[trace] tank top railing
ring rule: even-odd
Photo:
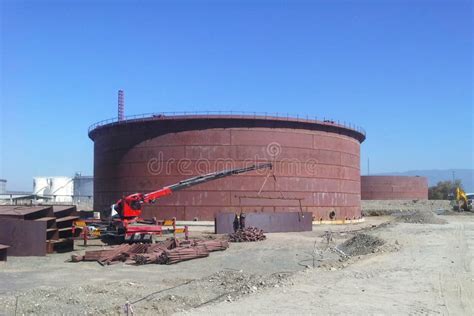
[[[147,121],[161,119],[196,118],[216,118],[220,116],[231,116],[232,118],[263,119],[273,119],[288,120],[321,124],[326,125],[332,125],[337,127],[341,127],[353,130],[366,136],[365,130],[361,127],[346,121],[335,120],[325,117],[320,117],[313,115],[306,114],[306,115],[272,112],[254,112],[232,111],[199,111],[187,112],[171,112],[149,113],[126,116],[124,120],[119,120],[117,117],[104,120],[97,122],[91,125],[88,130],[89,133],[94,130],[103,126],[108,125],[124,124],[132,122],[143,121]]]

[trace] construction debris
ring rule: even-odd
[[[253,227],[246,227],[248,228],[238,230],[237,232],[229,234],[229,241],[232,242],[251,242],[264,240],[267,238],[264,234],[263,230]]]
[[[228,248],[228,241],[209,240],[177,241],[179,240],[172,238],[164,241],[152,244],[122,244],[117,246],[109,247],[103,250],[86,251],[84,255],[71,255],[71,262],[90,261],[96,261],[102,265],[108,265],[123,262],[130,264],[135,264],[139,265],[148,264],[174,264],[183,261],[199,258],[207,257],[210,252],[224,250]]]

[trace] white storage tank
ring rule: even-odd
[[[4,179],[0,179],[0,194],[5,194],[6,192],[6,184],[7,180]]]
[[[39,195],[40,196],[44,196],[45,190],[49,189],[49,186],[48,177],[34,177],[33,180],[33,194]]]
[[[74,196],[78,198],[83,197],[87,198],[91,198],[93,195],[93,177],[91,176],[82,176],[81,174],[77,173],[76,174],[74,178]]]
[[[53,197],[53,201],[58,202],[66,202],[71,203],[73,195],[73,179],[69,177],[50,177],[51,189],[51,196]]]
[[[73,179],[70,177],[57,176],[55,177],[35,177],[33,183],[33,190],[34,194],[51,198],[51,202],[72,203],[74,190],[73,185]]]
[[[79,173],[76,173],[73,181],[74,183],[74,190],[73,203],[81,210],[93,210],[93,176],[83,176]]]

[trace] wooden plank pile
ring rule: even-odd
[[[84,255],[72,255],[71,262],[88,261],[96,261],[102,265],[108,265],[122,262],[139,265],[148,264],[173,264],[184,261],[189,260],[206,257],[213,251],[221,251],[227,249],[229,245],[227,241],[223,240],[205,240],[179,241],[176,239],[172,238],[164,241],[152,244],[124,244],[101,250],[86,251]]]

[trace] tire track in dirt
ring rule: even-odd
[[[471,280],[473,276],[471,272],[472,253],[466,240],[466,235],[465,224],[460,223],[456,232],[456,236],[458,247],[459,263],[456,264],[456,269],[454,279],[457,280],[459,294],[461,305],[468,315],[473,315],[474,311],[472,305],[473,294],[472,291],[472,282]]]
[[[446,272],[439,272],[439,290],[446,308],[447,313],[454,315],[461,314],[470,315],[474,314],[472,303],[473,288],[472,281],[473,276],[471,272],[472,252],[466,239],[466,231],[464,223],[455,223],[455,228],[448,240],[446,248],[446,254],[450,259],[452,264]]]

